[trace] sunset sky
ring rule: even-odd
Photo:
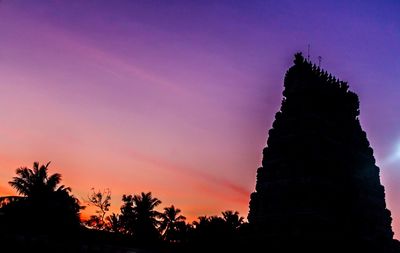
[[[361,123],[369,138],[381,171],[381,179],[386,189],[387,203],[393,214],[393,226],[399,239],[400,233],[400,1],[233,1],[175,1],[47,0],[41,1],[1,0],[0,8],[0,195],[15,194],[7,183],[14,176],[16,167],[31,166],[34,160],[43,163],[51,161],[50,173],[61,172],[64,185],[70,186],[77,197],[85,198],[92,187],[99,189],[110,188],[112,192],[112,211],[119,212],[121,195],[150,191],[163,202],[162,207],[175,204],[190,220],[200,215],[212,215],[228,209],[238,210],[243,216],[247,216],[249,197],[255,186],[256,169],[260,166],[262,149],[265,145],[275,112],[279,110],[285,70],[291,66],[294,52],[302,51],[307,55],[307,44],[311,45],[311,59],[316,62],[322,55],[322,66],[342,80],[347,80],[361,100]]]

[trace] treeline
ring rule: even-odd
[[[107,216],[105,215],[109,210],[111,198],[111,193],[109,189],[102,191],[96,191],[92,188],[92,193],[88,198],[88,204],[97,207],[96,215],[93,215],[83,223],[89,228],[113,232],[131,236],[140,244],[144,245],[157,243],[160,240],[173,244],[180,243],[187,243],[199,237],[205,237],[215,232],[223,232],[222,235],[230,235],[232,236],[245,226],[244,218],[239,216],[239,212],[230,210],[222,212],[222,216],[200,216],[198,220],[191,223],[186,223],[186,217],[181,214],[181,210],[173,205],[164,208],[162,213],[154,209],[162,203],[159,199],[153,197],[151,192],[122,196],[122,205],[120,209],[120,214],[113,213]]]
[[[148,249],[152,252],[175,252],[179,251],[190,252],[210,251],[209,248],[237,249],[243,247],[248,236],[248,225],[237,211],[229,211],[222,212],[221,216],[203,216],[191,223],[186,222],[186,217],[181,214],[181,210],[173,205],[163,208],[162,212],[155,210],[163,203],[159,199],[153,196],[151,192],[122,196],[122,203],[119,213],[108,214],[111,204],[111,193],[110,189],[92,191],[84,201],[88,205],[93,206],[97,209],[91,217],[83,222],[80,217],[80,212],[86,207],[72,193],[70,188],[61,184],[61,175],[57,173],[49,175],[48,171],[49,163],[40,166],[36,161],[32,169],[24,167],[16,169],[16,175],[9,183],[17,192],[19,196],[0,196],[0,232],[2,249],[7,251],[14,252],[34,249],[43,252],[47,250],[51,252],[127,252],[134,248]]]

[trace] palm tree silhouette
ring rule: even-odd
[[[160,200],[152,196],[151,192],[146,193],[142,192],[141,194],[129,195],[124,195],[122,200],[126,203],[121,208],[122,216],[123,214],[122,221],[129,226],[125,228],[126,231],[131,232],[139,243],[147,245],[151,244],[159,239],[160,235],[157,228],[159,225],[159,221],[160,213],[154,209],[161,204]]]
[[[222,212],[223,218],[226,224],[234,231],[238,229],[243,223],[244,218],[239,216],[239,212],[230,210]]]
[[[186,217],[182,215],[180,215],[181,211],[181,210],[174,207],[174,205],[169,206],[171,207],[165,207],[163,213],[159,216],[161,217],[160,230],[162,233],[164,230],[163,236],[166,241],[171,242],[175,242],[179,240],[177,237],[179,233],[179,228],[183,228],[182,223],[185,223]]]
[[[162,202],[158,199],[152,197],[152,193],[150,192],[146,193],[142,192],[141,194],[135,194],[132,199],[134,204],[133,211],[135,212],[138,219],[147,220],[151,222],[154,226],[158,225],[158,221],[157,219],[160,215],[159,211],[153,210]]]
[[[48,167],[50,162],[45,165],[39,166],[39,162],[34,162],[32,170],[26,167],[17,168],[16,172],[17,176],[13,177],[9,183],[21,196],[15,197],[15,201],[10,202],[6,208],[9,219],[19,226],[31,230],[44,232],[48,232],[56,230],[61,231],[78,228],[80,223],[79,213],[82,208],[77,198],[70,194],[71,189],[63,185],[59,186],[61,179],[61,174],[56,173],[51,175],[48,174]]]
[[[121,222],[121,215],[113,213],[112,214],[106,217],[107,225],[106,229],[109,231],[117,233],[123,232],[123,230]]]
[[[12,178],[14,179],[8,183],[20,194],[26,197],[30,198],[43,197],[44,193],[46,195],[49,193],[56,191],[60,192],[65,191],[70,191],[70,188],[66,187],[63,185],[57,188],[55,187],[60,183],[61,179],[61,174],[56,173],[52,175],[48,176],[48,170],[49,162],[45,165],[39,166],[39,162],[34,162],[32,170],[26,167],[17,168],[16,172],[17,176]]]
[[[161,200],[152,197],[151,192],[146,193],[142,192],[141,194],[135,194],[132,199],[134,205],[133,210],[135,214],[135,219],[134,224],[136,237],[138,241],[146,244],[154,241],[158,239],[159,235],[157,228],[159,224],[158,217],[160,217],[160,213],[154,209],[161,204]]]

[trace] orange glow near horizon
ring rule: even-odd
[[[227,210],[238,210],[243,217],[247,218],[247,210],[250,193],[250,189],[247,193],[245,188],[228,180],[220,178],[214,175],[188,169],[185,170],[176,165],[160,160],[150,159],[142,154],[143,165],[151,177],[152,171],[162,166],[164,172],[162,176],[163,180],[176,180],[180,183],[174,187],[160,183],[158,179],[153,183],[154,187],[148,187],[146,182],[151,181],[151,178],[143,177],[144,185],[136,184],[132,187],[127,181],[122,180],[110,185],[106,180],[102,180],[91,178],[83,179],[84,173],[79,173],[80,177],[76,177],[75,170],[69,170],[62,167],[57,170],[56,165],[59,163],[52,162],[49,167],[49,174],[58,173],[62,173],[62,180],[61,184],[72,187],[72,194],[79,199],[81,203],[86,208],[81,211],[81,219],[85,220],[92,215],[95,215],[96,208],[89,205],[86,201],[91,187],[98,189],[110,188],[112,196],[111,202],[112,204],[108,214],[116,213],[120,213],[120,208],[122,204],[122,194],[136,194],[151,191],[154,197],[161,199],[162,203],[156,210],[162,212],[164,207],[174,205],[182,210],[182,214],[186,216],[189,223],[201,216],[221,215],[221,212]],[[8,163],[0,163],[0,167],[12,167],[16,168],[8,170],[8,180],[1,180],[6,182],[10,181],[15,174],[15,169],[21,167],[25,167],[31,168],[31,163],[21,166],[14,166],[19,162],[10,160]],[[0,184],[0,195],[18,195],[8,184]],[[205,196],[211,197],[204,199],[196,197],[196,192],[199,192]],[[93,186],[94,181],[104,184]],[[84,188],[78,185],[89,186]],[[41,165],[46,162],[40,162]]]

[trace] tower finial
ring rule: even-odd
[[[304,58],[301,52],[297,52],[295,55],[295,58],[294,63],[296,64],[300,64],[304,62]]]

